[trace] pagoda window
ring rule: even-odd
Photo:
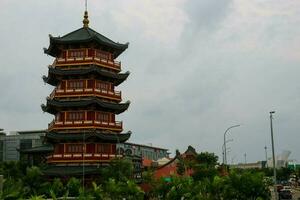
[[[61,83],[59,84],[57,88],[60,89],[64,90],[66,86],[66,81],[61,81]]]
[[[83,145],[81,144],[68,144],[66,150],[67,153],[82,153],[83,151]]]
[[[80,58],[85,57],[85,52],[87,52],[83,49],[80,49],[76,50],[69,50],[68,53],[68,57],[71,58]]]
[[[94,80],[88,80],[87,84],[87,88],[93,88],[94,84]]]
[[[96,53],[96,57],[101,58],[99,59],[111,60],[111,55],[109,53],[97,50]]]
[[[94,51],[95,53],[94,49],[88,49],[88,55],[89,57],[93,57],[94,55]]]
[[[61,118],[61,113],[57,113],[55,117],[55,121],[62,121]]]
[[[87,114],[87,120],[94,120],[95,113],[94,115],[94,113],[96,112],[92,111],[88,111]]]
[[[55,154],[60,154],[64,152],[64,145],[62,144],[57,144],[56,146],[55,144],[54,151]]]
[[[94,153],[95,151],[95,144],[89,143],[90,144],[86,144],[86,153]]]
[[[62,51],[59,56],[59,58],[66,58],[66,51]]]
[[[68,81],[68,89],[83,89],[84,85],[84,81],[82,80],[70,80],[72,81]]]
[[[98,112],[96,114],[96,120],[98,121],[105,122],[109,122],[109,114],[108,113]]]
[[[96,88],[102,90],[109,91],[110,89],[110,84],[104,82],[100,82],[98,80],[96,83]]]
[[[107,154],[111,153],[111,144],[96,144],[96,153]]]
[[[81,112],[67,112],[67,121],[80,121],[84,120],[85,116],[85,114],[82,110]]]

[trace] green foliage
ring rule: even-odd
[[[21,163],[19,162],[14,161],[11,161],[7,162],[1,162],[0,167],[0,174],[4,175],[4,178],[17,179],[19,179],[23,177],[24,176],[26,167]]]
[[[38,194],[38,192],[43,186],[44,181],[43,179],[43,175],[41,171],[38,167],[32,166],[34,167],[28,168],[26,170],[26,174],[23,179],[24,186],[24,190],[26,195],[29,194]]]
[[[197,155],[195,164],[192,167],[194,171],[193,178],[196,180],[211,179],[211,180],[216,176],[218,172],[216,168],[218,157],[213,153],[205,152],[203,152]]]
[[[262,173],[256,173],[244,172],[240,174],[237,173],[233,171],[226,177],[224,177],[224,184],[223,195],[224,199],[238,199],[242,200],[253,199],[261,198],[266,199],[270,199],[270,193],[268,187],[264,183],[263,179],[264,177]]]
[[[59,178],[55,178],[52,183],[50,187],[50,191],[57,196],[63,196],[64,192],[65,193],[64,189],[64,185],[63,184]]]
[[[124,159],[114,159],[107,168],[103,169],[102,173],[103,175],[103,181],[108,181],[109,178],[119,181],[126,181],[132,178],[133,172],[133,166],[131,161]]]
[[[105,185],[105,188],[106,196],[110,198],[115,200],[122,199],[126,197],[127,200],[137,200],[141,199],[142,200],[144,195],[143,191],[136,185],[133,181],[129,180],[125,182],[118,182],[113,179],[109,179]]]
[[[177,164],[177,173],[180,175],[184,175],[185,169],[186,169],[186,165],[183,159],[179,158],[179,160]]]
[[[35,195],[33,196],[32,196],[28,199],[31,200],[45,200],[44,195]]]
[[[70,196],[77,197],[79,194],[79,190],[81,186],[80,180],[77,179],[73,177],[71,178],[70,178],[66,186],[66,187],[68,191]]]
[[[213,153],[206,152],[202,152],[200,153],[196,156],[196,160],[197,162],[202,164],[206,164],[207,166],[214,167],[217,165],[218,157],[219,156],[217,156]]]
[[[287,181],[290,177],[290,176],[293,172],[293,170],[289,168],[279,168],[281,169],[277,169],[277,180],[283,181]]]
[[[101,185],[97,185],[94,181],[92,184],[92,189],[91,193],[93,197],[94,195],[95,199],[101,200],[104,199],[104,193],[103,189]]]
[[[23,195],[23,184],[21,180],[15,180],[11,178],[9,178],[4,181],[3,190],[3,192],[1,194],[1,199],[6,200],[11,200],[21,198]]]

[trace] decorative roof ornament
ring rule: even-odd
[[[85,0],[85,9],[83,22],[83,26],[84,28],[88,28],[89,21],[88,18],[87,4],[87,0]]]

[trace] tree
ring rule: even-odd
[[[197,180],[202,180],[206,178],[210,179],[211,181],[216,176],[218,172],[216,168],[218,157],[213,153],[206,152],[202,152],[196,156],[196,161],[193,165],[192,167],[194,171],[193,176],[194,179]]]
[[[42,187],[44,182],[43,178],[43,174],[39,168],[34,166],[30,168],[27,168],[26,170],[26,174],[23,179],[24,186],[24,190],[26,195],[38,194],[38,192]]]
[[[77,179],[73,177],[71,178],[70,178],[66,186],[66,188],[68,191],[69,195],[73,197],[77,197],[79,194],[79,190],[81,186],[80,180]]]
[[[114,159],[107,168],[103,169],[102,173],[103,181],[108,181],[109,179],[113,179],[117,181],[126,181],[132,178],[133,174],[133,166],[131,161],[126,159]]]
[[[225,177],[224,178],[224,183],[223,181],[224,186],[222,189],[222,195],[223,199],[235,199],[244,200],[261,198],[266,200],[270,199],[270,192],[267,185],[264,183],[263,179],[264,177],[262,173],[259,173],[243,172],[239,174],[234,171],[232,171],[229,176]]]

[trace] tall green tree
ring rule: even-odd
[[[207,179],[207,178],[211,180],[216,176],[218,172],[216,167],[218,158],[214,153],[204,152],[202,152],[196,156],[196,161],[192,167],[194,171],[193,176],[194,179],[196,180],[200,180]]]

